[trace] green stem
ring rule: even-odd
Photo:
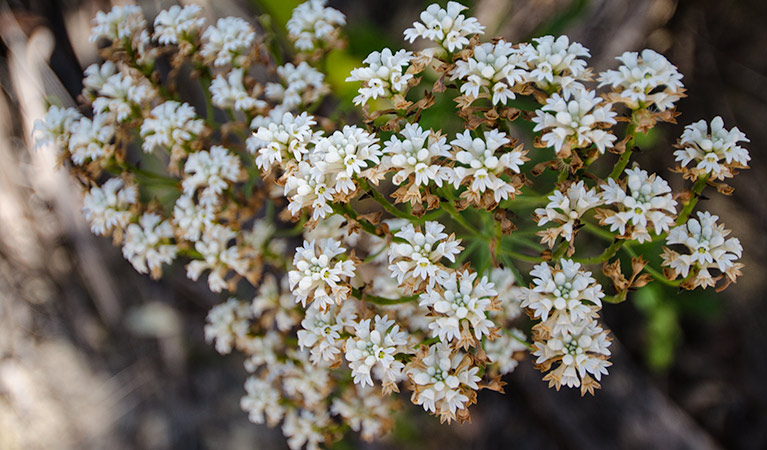
[[[421,223],[422,219],[397,208],[385,198],[382,194],[372,187],[368,181],[362,178],[355,178],[362,188],[362,189],[371,194],[372,197],[388,212],[392,215],[399,218],[405,219],[412,222]]]
[[[477,230],[468,223],[455,208],[450,200],[442,203],[441,205],[444,210],[448,212],[451,217],[455,221],[460,225],[467,231],[474,236],[480,239],[486,240]]]
[[[615,180],[620,176],[629,162],[633,151],[632,149],[634,144],[637,123],[632,118],[632,122],[628,125],[627,134],[630,138],[627,142],[624,150],[615,166],[608,177]]]
[[[393,305],[405,303],[410,302],[419,298],[419,295],[415,295],[407,296],[395,299],[391,299],[383,297],[372,295],[366,294],[357,288],[352,288],[352,296],[358,299],[364,301],[368,301],[380,305]]]
[[[616,239],[609,247],[604,250],[602,254],[593,257],[587,258],[576,259],[576,261],[585,264],[595,264],[602,263],[608,260],[616,254],[626,241],[627,240],[621,239]]]
[[[676,224],[681,225],[685,223],[698,201],[702,192],[705,188],[709,178],[709,174],[705,174],[698,177],[693,187],[692,192],[692,196],[689,202],[685,205],[683,209],[680,213],[677,219]]]
[[[672,281],[667,279],[664,274],[650,266],[649,263],[644,266],[643,270],[651,275],[655,280],[660,282],[668,286],[674,287],[678,287],[682,284],[683,280]],[[637,254],[630,246],[623,246],[622,248],[633,258],[637,258]]]

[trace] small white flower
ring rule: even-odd
[[[612,147],[616,137],[608,131],[601,129],[617,123],[615,119],[616,114],[611,108],[609,104],[601,105],[602,99],[595,96],[594,91],[580,90],[574,93],[569,100],[555,93],[548,99],[543,107],[536,111],[536,117],[531,119],[536,125],[533,131],[545,131],[541,138],[543,143],[554,148],[557,154],[569,154],[569,149],[584,148],[594,144],[600,153],[604,153],[607,148]]]
[[[645,108],[654,105],[658,110],[663,111],[672,107],[674,103],[682,97],[683,87],[681,80],[683,76],[665,57],[650,49],[645,49],[639,54],[635,52],[626,52],[616,58],[623,64],[616,70],[609,70],[599,75],[600,87],[610,85],[618,95],[619,101],[623,102],[631,109]]]
[[[358,90],[359,94],[353,99],[354,105],[364,105],[369,99],[390,98],[397,94],[404,94],[409,87],[409,82],[413,79],[413,75],[405,72],[414,56],[410,51],[400,50],[394,53],[386,47],[381,52],[375,51],[368,55],[362,62],[368,66],[353,69],[346,81],[360,81],[364,85]]]
[[[698,175],[709,174],[713,180],[728,178],[734,175],[733,169],[742,168],[747,168],[750,157],[749,152],[737,143],[742,142],[751,142],[746,137],[737,127],[727,130],[721,117],[717,116],[711,121],[710,128],[706,121],[702,120],[686,126],[681,138],[678,150],[673,153],[683,168],[692,162],[697,164],[692,170]]]
[[[321,137],[321,132],[314,133],[312,128],[316,123],[314,117],[305,112],[296,116],[286,111],[276,120],[259,127],[251,137],[247,139],[246,145],[250,153],[257,154],[256,165],[267,172],[275,165],[279,165],[291,158],[300,162],[309,151],[309,145],[313,139]]]
[[[347,339],[345,356],[351,369],[354,382],[362,387],[373,386],[371,372],[375,367],[377,371],[376,375],[383,383],[385,388],[389,387],[395,390],[395,384],[399,380],[404,364],[400,361],[395,359],[395,354],[408,351],[405,347],[408,341],[408,334],[386,316],[375,315],[373,327],[371,331],[371,319],[362,320],[354,326],[356,335]]]
[[[441,420],[449,421],[456,419],[456,411],[467,408],[471,401],[470,396],[473,391],[479,389],[478,382],[482,379],[478,375],[479,367],[475,367],[470,364],[467,355],[459,351],[454,351],[445,343],[437,343],[430,346],[426,355],[419,361],[408,366],[407,373],[415,386],[413,395],[411,399],[415,404],[423,406],[424,410],[439,415]]]
[[[129,207],[136,204],[138,196],[138,188],[133,184],[126,184],[121,178],[110,178],[101,187],[95,186],[85,195],[84,200],[83,212],[86,218],[90,223],[92,232],[98,235],[106,235],[116,228],[124,229],[133,217]]]
[[[72,162],[77,165],[82,165],[88,162],[93,162],[111,157],[114,152],[114,148],[113,141],[115,129],[110,118],[104,115],[97,114],[92,120],[86,117],[82,117],[77,121],[72,122],[70,128],[70,137],[68,145],[71,156]]]
[[[192,42],[198,34],[205,20],[201,15],[202,9],[197,5],[191,4],[183,7],[176,5],[171,6],[169,9],[160,11],[154,21],[154,33],[153,38],[162,45],[177,45],[184,41]]]
[[[151,213],[146,213],[141,216],[138,224],[131,224],[126,227],[125,238],[123,245],[123,254],[140,274],[150,272],[154,278],[159,278],[162,264],[170,264],[175,258],[178,250],[176,245],[170,243],[170,239],[174,237],[172,225],[157,214]]]
[[[455,239],[454,234],[449,236],[443,232],[444,226],[438,222],[428,221],[424,223],[424,230],[416,229],[410,222],[394,235],[405,242],[392,242],[389,249],[389,269],[400,285],[415,290],[424,284],[433,286],[437,283],[443,284],[449,277],[449,270],[440,263],[443,257],[454,263],[455,257],[461,250],[460,241]]]
[[[380,166],[382,170],[398,169],[392,179],[393,184],[400,185],[413,175],[415,184],[425,186],[432,182],[441,188],[443,181],[447,180],[449,172],[439,165],[434,163],[435,158],[444,157],[450,157],[450,147],[446,142],[446,138],[430,130],[424,130],[417,124],[407,124],[399,134],[405,139],[401,140],[394,134],[384,145],[384,155]]]
[[[196,116],[194,108],[190,104],[171,101],[167,101],[152,109],[150,116],[145,119],[140,128],[140,134],[143,139],[142,148],[145,152],[151,152],[157,147],[167,148],[172,153],[186,152],[188,143],[198,137],[204,131],[204,122]]]
[[[378,138],[362,129],[355,126],[343,126],[343,131],[336,131],[328,137],[320,137],[316,142],[314,150],[308,155],[314,168],[324,174],[325,179],[331,182],[336,193],[342,193],[347,194],[353,192],[356,188],[353,178],[359,175],[361,171],[374,164],[379,164],[382,152],[378,143]]]
[[[290,62],[277,68],[277,73],[280,78],[281,83],[266,83],[265,94],[268,100],[281,103],[276,108],[281,112],[292,111],[303,105],[310,105],[317,101],[329,91],[324,82],[324,74],[303,61],[296,66]]]
[[[241,275],[245,276],[248,266],[248,261],[244,259],[237,245],[228,245],[236,236],[234,230],[215,223],[204,231],[199,241],[195,242],[195,250],[202,254],[202,259],[193,260],[186,265],[187,277],[195,281],[199,278],[203,271],[210,269],[208,280],[209,289],[214,292],[220,292],[227,287],[227,276],[231,270]]]
[[[324,428],[330,427],[332,423],[326,410],[312,411],[303,409],[297,410],[291,409],[286,413],[282,428],[283,434],[288,438],[287,442],[290,450],[301,450],[305,445],[307,450],[319,450],[325,441],[325,435]]]
[[[233,17],[219,18],[215,26],[209,26],[202,35],[202,44],[200,52],[203,57],[217,67],[231,66],[240,68],[244,63],[252,48],[256,35],[251,25],[241,18]]]
[[[602,185],[602,198],[607,205],[618,205],[619,211],[604,219],[603,223],[610,226],[611,231],[617,231],[622,235],[626,233],[626,226],[630,227],[629,238],[641,242],[645,242],[651,239],[648,227],[652,227],[656,235],[669,231],[669,227],[674,224],[673,216],[676,211],[676,204],[670,187],[666,181],[654,174],[650,175],[645,171],[637,167],[625,170],[627,190],[610,177],[607,184]]]
[[[199,203],[204,206],[217,206],[220,201],[220,194],[229,187],[229,183],[233,183],[238,180],[241,168],[239,158],[229,152],[226,148],[215,145],[208,151],[201,151],[190,154],[184,166],[184,173],[190,174],[182,182],[184,194],[191,197],[199,188],[203,188],[199,195]]]
[[[284,188],[284,196],[289,199],[288,211],[295,216],[304,208],[308,207],[312,209],[312,220],[318,220],[327,216],[327,214],[332,213],[332,208],[328,203],[336,192],[333,186],[328,184],[327,177],[324,172],[304,161],[300,161],[297,170],[291,172],[286,181]]]
[[[541,231],[537,234],[542,235],[542,243],[548,243],[551,248],[560,234],[568,242],[573,242],[577,222],[587,211],[604,203],[595,188],[586,190],[586,183],[582,180],[570,185],[565,193],[557,189],[548,198],[549,202],[545,208],[536,208],[535,213],[538,218],[538,226],[551,222],[557,223],[559,226]]]
[[[663,265],[668,266],[674,271],[675,275],[685,277],[692,271],[694,276],[692,280],[693,286],[714,286],[717,280],[710,274],[709,269],[717,269],[731,282],[735,281],[743,265],[737,261],[742,255],[742,247],[738,238],[726,238],[731,233],[721,224],[717,224],[718,216],[712,215],[708,212],[697,212],[697,219],[691,218],[684,224],[670,230],[666,243],[670,245],[678,244],[686,246],[690,253],[682,254],[668,249],[661,255],[664,260]]]
[[[468,190],[462,196],[473,198],[477,201],[485,191],[491,191],[496,202],[506,199],[511,195],[516,193],[516,187],[502,179],[501,175],[507,170],[516,173],[520,173],[520,167],[525,161],[524,154],[519,148],[503,153],[498,151],[511,142],[505,133],[494,129],[484,132],[484,139],[478,137],[474,139],[468,129],[458,134],[451,144],[459,148],[455,157],[458,163],[450,173],[450,180],[456,189],[462,184],[468,184]]]
[[[351,289],[348,283],[349,278],[354,276],[355,270],[355,263],[350,260],[340,260],[336,257],[347,252],[336,240],[321,240],[319,241],[304,241],[303,247],[296,248],[296,253],[293,260],[294,269],[288,273],[290,287],[296,297],[296,301],[301,303],[305,308],[307,303],[311,302],[316,309],[325,310],[332,304],[340,304],[349,297]]]
[[[522,313],[521,303],[523,296],[522,288],[516,282],[515,277],[511,269],[507,268],[493,268],[490,273],[490,280],[495,285],[495,289],[498,293],[497,299],[500,306],[500,311],[492,311],[489,317],[497,323],[501,324],[508,323],[518,318]]]
[[[466,18],[461,12],[469,8],[454,1],[450,1],[447,5],[447,9],[443,9],[438,3],[430,4],[420,15],[421,22],[413,22],[413,28],[409,28],[404,31],[405,39],[411,43],[420,37],[434,41],[450,52],[458,51],[469,44],[469,36],[476,34],[483,34],[485,27],[479,23],[477,19],[473,17]]]
[[[435,287],[427,286],[426,292],[420,295],[420,305],[432,308],[437,315],[429,325],[433,337],[439,337],[441,342],[449,342],[461,339],[463,320],[470,325],[477,341],[490,334],[495,325],[487,316],[487,312],[494,309],[493,300],[498,294],[491,282],[484,276],[477,281],[477,273],[466,270],[459,272],[451,272],[447,280]]]
[[[95,42],[102,38],[114,41],[120,41],[132,38],[136,34],[145,28],[146,24],[140,7],[136,5],[127,5],[122,7],[118,6],[113,7],[109,13],[99,11],[93,21],[94,26],[91,30],[90,41]]]
[[[286,332],[299,323],[298,316],[295,310],[295,302],[288,288],[288,282],[286,277],[282,278],[279,284],[273,274],[267,274],[262,280],[258,290],[258,294],[254,297],[251,304],[251,308],[253,312],[254,318],[259,319],[261,324],[266,328],[270,328],[274,326],[281,332]]]
[[[215,220],[216,212],[212,205],[197,205],[191,195],[183,194],[176,201],[173,211],[173,223],[177,226],[177,230],[181,233],[181,237],[190,241],[197,241],[205,230],[212,226]]]
[[[36,139],[35,143],[35,147],[51,142],[62,150],[68,148],[72,129],[74,123],[78,122],[82,116],[75,108],[64,108],[53,105],[48,110],[43,119],[36,120],[34,126],[34,131]]]
[[[141,108],[153,99],[155,92],[144,77],[126,72],[119,72],[106,79],[93,102],[93,109],[96,114],[109,115],[114,117],[119,123],[135,116],[137,108]]]
[[[481,92],[491,98],[493,105],[499,104],[505,105],[508,100],[515,98],[515,93],[510,89],[516,84],[522,82],[526,72],[521,68],[526,66],[523,62],[521,53],[513,49],[512,44],[500,39],[497,43],[484,43],[474,48],[473,56],[465,60],[458,60],[450,78],[463,80],[459,90],[468,98],[473,100],[479,98]]]
[[[576,42],[570,42],[568,36],[544,36],[533,40],[534,44],[522,44],[519,48],[523,60],[527,63],[529,71],[526,75],[525,82],[530,82],[544,90],[554,87],[561,88],[563,97],[566,99],[586,89],[581,82],[589,79],[589,74],[586,62],[578,57],[589,57],[590,53],[585,47]]]
[[[221,74],[217,75],[211,84],[210,89],[213,104],[218,107],[224,109],[231,108],[238,111],[248,111],[264,109],[268,107],[267,103],[263,100],[256,98],[256,94],[248,92],[243,84],[243,78],[245,74],[245,69],[233,69],[225,76]]]
[[[298,5],[293,11],[291,17],[287,23],[287,29],[289,33],[289,38],[294,41],[295,47],[301,51],[310,51],[332,42],[338,34],[338,29],[346,24],[346,20],[344,14],[334,8],[326,7],[327,0],[311,0]]]
[[[233,348],[240,347],[240,343],[247,338],[247,335],[250,328],[250,319],[252,319],[252,313],[247,303],[232,297],[225,302],[214,306],[207,314],[204,330],[206,342],[214,342],[216,351],[222,354],[227,354],[231,352]]]
[[[248,417],[251,422],[258,424],[262,424],[266,422],[270,427],[276,426],[283,417],[285,413],[285,409],[280,403],[281,398],[279,389],[276,388],[271,380],[258,378],[254,376],[250,376],[246,381],[244,387],[247,394],[240,399],[240,406],[242,410],[248,413]]]
[[[340,307],[333,305],[323,312],[315,308],[307,308],[305,317],[301,322],[301,328],[297,333],[300,349],[309,348],[311,353],[310,360],[314,365],[319,365],[323,362],[333,362],[342,352],[344,344],[341,334],[346,326],[354,326],[355,317],[353,302],[344,302]]]
[[[501,335],[492,341],[487,340],[484,344],[484,349],[491,363],[498,368],[498,372],[503,375],[511,373],[518,366],[518,361],[514,358],[515,354],[521,353],[527,351],[527,346],[523,343],[525,339],[524,333],[516,328],[513,328],[508,331],[504,331]]]
[[[394,412],[395,406],[391,400],[377,392],[372,388],[355,385],[353,389],[346,389],[342,397],[334,399],[331,406],[331,412],[336,415],[340,415],[347,424],[355,431],[361,433],[362,439],[369,442],[383,435],[393,424],[392,416]]]
[[[107,80],[118,72],[117,68],[112,61],[107,60],[101,64],[93,64],[87,67],[84,72],[85,76],[83,80],[83,95],[92,101],[96,98],[103,87],[107,82]]]

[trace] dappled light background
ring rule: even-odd
[[[150,449],[248,449],[287,448],[281,432],[252,424],[238,407],[245,378],[240,355],[220,356],[202,339],[205,313],[220,300],[203,285],[190,282],[178,264],[158,283],[136,273],[109,240],[92,236],[80,215],[80,190],[64,171],[57,169],[54,148],[33,146],[31,125],[44,114],[47,96],[71,107],[81,89],[82,68],[98,61],[97,49],[88,39],[91,16],[112,6],[107,0],[0,0],[0,335],[0,449],[69,448]],[[667,56],[683,74],[688,97],[678,103],[678,125],[662,124],[643,140],[642,167],[666,177],[673,160],[672,146],[686,124],[721,114],[728,127],[737,126],[750,138],[751,168],[734,179],[734,199],[713,195],[700,206],[722,216],[744,245],[744,275],[721,296],[653,288],[604,309],[605,321],[615,337],[610,374],[594,397],[580,398],[577,392],[549,390],[528,358],[507,378],[506,395],[483,391],[472,411],[472,424],[446,426],[411,405],[405,408],[391,437],[370,445],[352,436],[335,447],[385,449],[540,448],[767,448],[767,304],[764,300],[767,284],[767,200],[765,152],[767,109],[767,27],[767,4],[760,0],[469,0],[474,15],[487,27],[486,36],[501,36],[514,43],[545,34],[566,34],[591,50],[590,65],[598,71],[616,67],[615,56],[649,47]],[[348,45],[341,59],[330,65],[329,80],[336,90],[353,96],[355,84],[343,88],[348,71],[373,50],[403,47],[402,32],[429,2],[408,0],[330,1],[330,5],[346,13]],[[296,0],[199,0],[210,19],[233,14],[251,21],[267,13],[274,22],[285,23]],[[147,18],[176,2],[138,0]]]

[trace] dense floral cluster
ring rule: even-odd
[[[727,131],[720,117],[687,125],[676,148],[677,171],[695,184],[675,195],[667,181],[630,163],[636,135],[677,116],[674,103],[685,95],[679,71],[654,50],[623,53],[618,68],[595,76],[587,65],[588,49],[564,36],[542,36],[529,43],[479,42],[485,28],[457,2],[430,5],[404,34],[405,41],[425,40],[421,51],[385,48],[373,52],[345,79],[359,88],[353,103],[361,107],[362,121],[333,108],[323,62],[331,49],[342,48],[345,16],[321,0],[311,0],[297,7],[286,27],[295,49],[275,58],[265,30],[242,18],[226,17],[206,26],[199,6],[174,6],[157,14],[151,34],[138,6],[117,7],[96,17],[91,39],[105,42],[103,63],[86,68],[83,95],[89,109],[52,107],[36,128],[41,144],[49,140],[61,149],[61,161],[79,178],[85,191],[83,212],[95,234],[112,237],[136,270],[157,278],[183,264],[191,281],[206,275],[209,289],[228,298],[209,312],[204,334],[220,353],[243,352],[248,375],[241,404],[252,422],[281,427],[292,449],[314,449],[337,440],[344,429],[355,430],[367,441],[390,431],[400,402],[395,392],[410,391],[410,401],[446,422],[468,420],[479,389],[502,391],[502,380],[528,352],[551,386],[576,388],[592,394],[608,371],[611,339],[598,318],[603,301],[625,301],[627,292],[655,281],[690,289],[729,285],[741,274],[742,245],[709,212],[693,211],[707,184],[727,193],[732,189],[718,182],[747,167],[749,153],[738,144],[749,140],[736,128]],[[456,102],[456,113],[437,129],[424,125],[440,95]],[[525,308],[533,323],[530,337],[521,332]],[[665,242],[660,258],[642,259],[636,251],[658,251]],[[631,258],[632,274],[624,274],[621,264]],[[285,54],[296,54],[296,60],[275,64]]]

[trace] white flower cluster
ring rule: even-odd
[[[455,160],[462,165],[457,165],[449,173],[451,182],[456,189],[464,183],[469,188],[461,195],[476,203],[485,192],[491,192],[496,203],[513,196],[517,191],[513,184],[508,182],[500,177],[505,173],[520,173],[520,167],[526,160],[524,153],[519,147],[503,153],[498,152],[511,141],[505,133],[495,130],[489,130],[484,133],[484,140],[478,137],[473,138],[468,129],[457,135],[451,144],[459,149],[455,155]]]
[[[244,85],[245,70],[241,68],[235,68],[226,74],[219,73],[212,82],[210,88],[210,92],[212,96],[212,103],[216,106],[224,109],[231,108],[237,111],[243,111],[250,112],[260,110],[267,108],[267,102],[258,98],[260,85],[254,85],[250,92]]]
[[[195,243],[195,250],[200,253],[201,258],[193,260],[187,264],[187,276],[194,281],[198,280],[204,271],[209,270],[208,281],[209,288],[214,292],[220,292],[225,289],[233,290],[226,279],[231,270],[244,277],[248,274],[248,263],[237,244],[229,246],[237,235],[231,228],[218,224],[214,224],[205,228],[199,239]]]
[[[579,220],[586,212],[595,207],[600,205],[604,202],[595,188],[587,189],[586,183],[582,180],[570,185],[565,192],[556,189],[548,198],[549,202],[545,208],[539,208],[535,210],[539,227],[548,223],[555,223],[559,225],[537,232],[542,238],[541,242],[549,245],[550,248],[554,246],[556,239],[560,236],[567,241],[572,243],[574,238]]]
[[[735,169],[747,168],[750,156],[747,150],[737,143],[742,142],[750,142],[743,133],[737,127],[727,130],[721,117],[717,116],[711,121],[710,126],[704,119],[686,126],[679,143],[679,150],[674,152],[677,161],[685,168],[692,162],[696,165],[689,171],[698,176],[706,174],[714,180],[732,177],[735,173]]]
[[[602,376],[607,374],[610,341],[606,332],[596,322],[604,293],[590,272],[582,270],[580,264],[563,258],[555,268],[546,263],[537,264],[532,272],[534,287],[525,289],[522,305],[530,310],[533,317],[542,321],[533,328],[536,362],[545,372],[558,362],[557,367],[545,376],[544,380],[558,389],[563,385],[581,388],[581,392],[593,392]]]
[[[276,164],[283,165],[290,159],[301,162],[309,151],[310,143],[321,136],[321,132],[313,132],[312,127],[317,124],[313,117],[305,112],[296,116],[286,111],[282,116],[277,115],[274,120],[259,127],[252,136],[248,138],[246,142],[248,150],[252,153],[257,155],[255,160],[258,167],[263,170],[269,172]]]
[[[220,196],[230,183],[238,181],[241,168],[239,159],[222,146],[215,145],[208,151],[201,151],[190,154],[184,166],[184,172],[190,175],[184,179],[182,185],[184,194],[191,197],[200,189],[199,196],[199,203],[203,206],[217,206],[221,200]]]
[[[664,111],[673,107],[674,103],[682,97],[683,92],[682,75],[665,57],[650,49],[644,49],[641,54],[634,52],[626,52],[616,58],[623,64],[616,70],[609,70],[599,75],[600,87],[610,85],[617,95],[613,100],[623,102],[633,110],[653,106],[660,111]]]
[[[267,329],[274,327],[281,332],[288,332],[300,322],[300,315],[297,310],[295,301],[288,288],[288,281],[286,277],[282,277],[279,285],[273,274],[267,274],[262,281],[259,287],[257,295],[253,299],[251,303],[251,308],[253,313],[254,319],[258,320],[261,326]]]
[[[582,89],[572,92],[569,99],[555,93],[548,99],[543,107],[536,111],[536,116],[531,120],[536,124],[534,131],[543,131],[541,139],[546,146],[553,147],[558,155],[566,158],[574,148],[585,148],[594,144],[600,153],[604,153],[607,148],[613,147],[613,143],[617,138],[610,132],[603,129],[618,123],[615,119],[616,114],[611,108],[609,104],[601,105],[603,98],[597,98],[595,92]]]
[[[122,7],[113,7],[111,11],[107,13],[99,11],[93,21],[93,26],[90,37],[90,42],[96,42],[100,39],[107,39],[113,41],[129,40],[135,35],[145,29],[146,25],[140,6],[134,5],[127,5]]]
[[[353,69],[346,81],[359,81],[364,84],[359,90],[359,94],[353,100],[355,105],[364,105],[371,99],[385,98],[390,99],[396,95],[404,96],[410,86],[410,82],[414,79],[413,74],[408,72],[407,68],[410,64],[413,57],[412,51],[400,50],[394,53],[387,47],[380,52],[375,51],[368,55],[362,62],[368,66]]]
[[[454,234],[448,235],[442,231],[446,228],[438,222],[426,221],[424,225],[423,231],[409,223],[394,235],[402,240],[392,243],[389,249],[389,266],[392,276],[396,277],[399,284],[411,292],[418,290],[426,286],[433,286],[437,283],[444,284],[449,278],[449,270],[441,262],[443,258],[453,262],[461,249],[460,240],[456,240]]]
[[[327,0],[311,0],[296,6],[287,24],[290,39],[294,41],[295,47],[301,51],[309,51],[331,45],[338,37],[339,27],[346,25],[346,19],[343,13],[333,8],[326,6]]]
[[[86,117],[82,117],[77,121],[72,121],[69,132],[68,148],[72,162],[77,165],[84,165],[90,162],[102,162],[112,156],[115,150],[113,143],[115,128],[111,123],[110,118],[105,115],[97,114],[92,120]]]
[[[138,190],[136,185],[124,181],[118,178],[110,178],[101,187],[95,186],[85,195],[84,200],[83,212],[86,218],[90,223],[90,228],[93,233],[104,236],[116,229],[124,229],[134,215],[130,208],[138,202]]]
[[[242,67],[248,58],[256,36],[255,31],[249,23],[242,19],[234,17],[219,18],[215,26],[209,26],[202,35],[202,46],[199,51],[204,60],[216,67],[232,66],[237,67]]]
[[[433,183],[439,187],[449,178],[449,169],[436,163],[436,159],[442,157],[450,157],[450,147],[446,142],[446,138],[430,130],[424,130],[417,124],[407,124],[399,134],[403,139],[402,140],[395,135],[391,136],[390,140],[385,143],[383,151],[384,155],[379,166],[379,170],[397,170],[392,179],[392,183],[400,185],[412,177],[412,182],[417,186],[426,186]]]
[[[605,211],[606,217],[600,222],[605,225],[610,225],[610,230],[619,233],[629,239],[636,240],[641,243],[652,239],[648,227],[652,228],[656,235],[669,231],[669,227],[674,224],[673,216],[676,212],[676,203],[668,183],[663,179],[655,174],[650,175],[645,171],[636,167],[626,170],[625,187],[611,178],[607,179],[607,184],[602,184],[602,198],[607,205],[616,205],[620,211]]]
[[[345,346],[345,355],[352,373],[354,383],[364,387],[368,385],[373,386],[371,371],[375,373],[376,377],[382,382],[385,391],[398,391],[396,384],[400,379],[404,364],[394,358],[395,354],[409,352],[406,346],[408,342],[408,333],[401,330],[394,320],[376,315],[373,320],[369,319],[361,320],[355,325],[354,336],[347,339]]]
[[[135,117],[135,112],[151,101],[155,94],[148,81],[144,78],[127,71],[122,71],[108,77],[98,91],[98,95],[93,101],[94,112],[98,115],[105,115],[109,117],[113,117],[119,122]]]
[[[217,351],[222,354],[227,354],[231,352],[233,348],[241,348],[245,346],[248,338],[248,334],[250,327],[250,320],[253,315],[249,305],[235,298],[231,297],[225,302],[214,306],[209,312],[206,318],[207,323],[204,328],[205,338],[207,342],[213,342]]]
[[[296,65],[288,63],[277,68],[277,73],[280,78],[280,83],[271,82],[266,84],[265,95],[269,100],[281,103],[276,106],[275,111],[293,111],[302,105],[307,106],[317,102],[327,91],[327,87],[324,82],[324,75],[304,61]]]
[[[423,409],[439,416],[441,421],[450,421],[465,415],[469,405],[476,402],[476,390],[481,379],[478,375],[479,367],[474,366],[469,355],[452,349],[446,343],[437,343],[431,345],[425,354],[419,354],[416,361],[411,365],[407,375],[414,384],[414,390],[412,398],[413,403],[423,406]]]
[[[337,360],[344,349],[345,341],[340,337],[346,327],[354,327],[356,316],[353,309],[354,302],[345,302],[339,307],[332,304],[325,312],[315,308],[307,308],[305,316],[301,323],[301,328],[297,333],[299,346],[303,349],[309,347],[311,355],[310,359],[313,364],[320,365],[324,362],[331,363]]]
[[[465,17],[461,12],[469,8],[454,1],[448,1],[447,9],[443,9],[439,4],[431,4],[420,15],[421,22],[414,22],[413,27],[405,30],[404,35],[406,40],[412,43],[419,37],[433,41],[451,53],[461,49],[468,45],[470,36],[483,33],[485,28],[475,17]]]
[[[495,43],[484,43],[474,48],[473,55],[466,60],[458,60],[450,78],[463,80],[460,90],[468,99],[473,100],[485,96],[490,97],[493,105],[505,105],[509,99],[517,98],[511,88],[524,81],[526,73],[522,54],[514,49],[511,43],[501,40]]]
[[[196,139],[204,130],[204,121],[198,118],[193,107],[187,103],[181,103],[174,101],[167,101],[153,108],[149,117],[145,118],[140,128],[140,134],[143,139],[142,148],[145,152],[151,153],[157,147],[168,149],[172,155],[180,155],[191,151],[189,144]]]
[[[303,247],[297,247],[293,262],[294,269],[288,273],[290,287],[298,302],[305,306],[309,303],[316,309],[323,311],[334,304],[340,305],[349,297],[351,289],[347,282],[349,278],[354,276],[356,266],[352,260],[338,260],[337,256],[345,254],[345,250],[336,240],[326,239],[315,242],[304,241]]]
[[[142,273],[150,272],[154,278],[159,278],[162,264],[170,264],[175,258],[178,250],[176,245],[172,244],[170,240],[174,237],[173,228],[170,221],[164,220],[159,215],[152,213],[144,213],[139,219],[138,224],[132,223],[126,227],[123,255],[130,261],[137,272]]]
[[[673,272],[675,278],[680,275],[684,278],[690,277],[689,281],[693,287],[713,287],[724,275],[727,284],[736,280],[737,276],[741,275],[742,263],[736,262],[742,255],[742,247],[738,238],[726,238],[731,233],[721,224],[717,224],[718,217],[707,212],[697,212],[697,219],[691,218],[684,224],[671,229],[666,240],[667,245],[673,245],[677,244],[685,246],[689,253],[682,253],[666,248],[662,255],[664,266],[668,266]],[[722,275],[713,276],[708,269],[717,269]]]
[[[562,95],[565,99],[582,92],[585,88],[582,82],[590,79],[590,73],[586,62],[579,57],[590,57],[589,51],[582,45],[576,42],[571,42],[567,36],[554,37],[549,35],[533,39],[534,44],[521,44],[519,50],[522,54],[522,59],[527,65],[528,71],[525,75],[525,82],[529,82],[546,92],[552,89],[562,89]]]
[[[458,272],[451,272],[448,278],[445,282],[435,286],[427,286],[426,292],[420,295],[420,305],[431,308],[437,315],[429,325],[433,337],[439,337],[440,341],[448,343],[455,340],[462,342],[467,348],[472,339],[471,334],[472,329],[474,338],[479,341],[485,336],[490,336],[495,326],[493,321],[487,318],[487,314],[490,310],[497,309],[493,304],[493,300],[498,294],[493,285],[485,276],[477,281],[477,274],[466,270]]]
[[[182,7],[175,5],[171,6],[169,9],[160,11],[154,21],[154,33],[153,37],[160,45],[177,45],[186,44],[189,48],[184,53],[192,50],[192,45],[200,31],[205,21],[201,16],[202,8],[197,5],[192,4]]]

